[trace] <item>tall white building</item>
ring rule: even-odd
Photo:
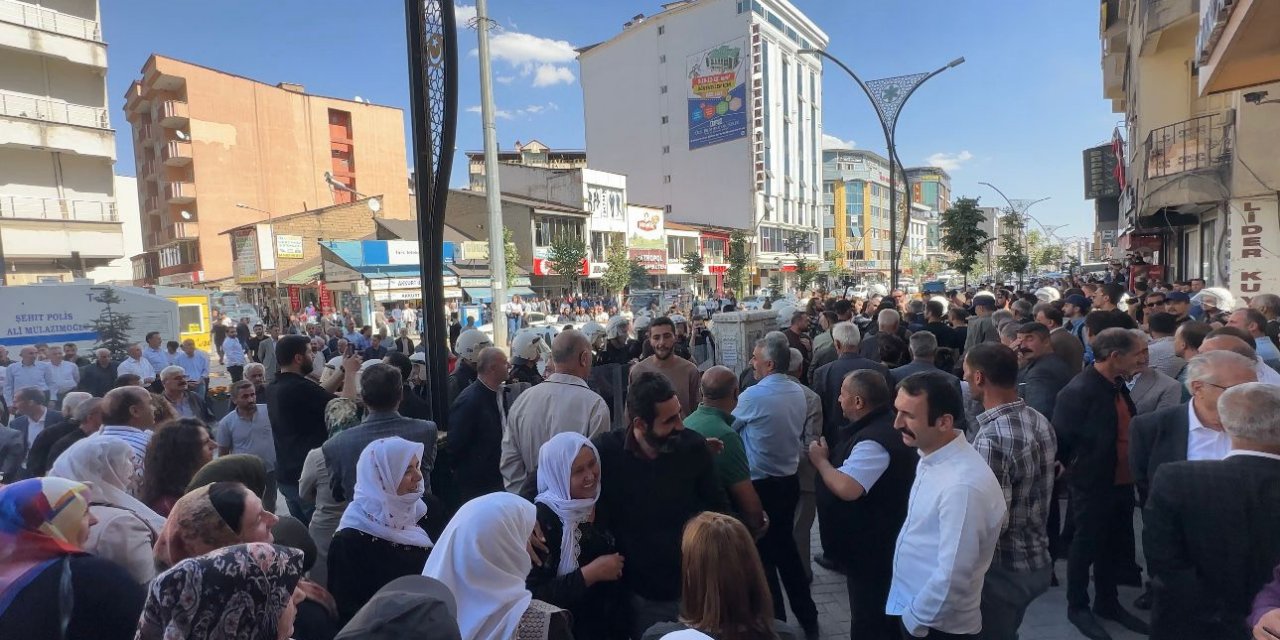
[[[803,48],[826,48],[828,36],[787,0],[682,0],[665,4],[657,15],[633,17],[612,39],[580,49],[587,150],[593,168],[627,175],[631,200],[663,204],[672,219],[748,230],[754,238],[762,279],[795,261],[785,250],[785,241],[794,235],[808,241],[809,259],[816,260],[821,255],[822,124],[822,66],[818,56],[796,53]]]
[[[15,0],[0,0],[0,248],[3,254],[3,284],[62,281],[125,256],[122,229],[114,197],[115,136],[109,116],[106,84],[107,60],[97,0],[58,0],[32,4]]]

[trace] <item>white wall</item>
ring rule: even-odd
[[[96,282],[118,281],[131,284],[133,277],[130,257],[143,253],[141,217],[137,192],[137,179],[133,177],[115,176],[114,185],[117,214],[122,224],[122,257],[113,261],[107,266],[91,270],[87,275]]]

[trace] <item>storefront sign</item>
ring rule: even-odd
[[[319,306],[321,311],[324,311],[333,307],[332,298],[332,292],[328,290],[326,283],[322,280],[317,283]]]
[[[420,264],[419,250],[419,244],[414,241],[392,240],[387,242],[388,258],[388,264],[395,265],[416,265]]]
[[[460,243],[460,250],[457,260],[474,260],[487,261],[489,257],[489,246],[487,242],[477,241],[468,241]]]
[[[420,290],[408,290],[376,291],[373,292],[373,297],[376,302],[390,302],[403,301],[420,300],[422,295]]]
[[[583,208],[591,212],[593,218],[604,219],[623,219],[627,207],[623,190],[615,188],[588,184],[586,188],[586,195]]]
[[[727,274],[728,266],[726,265],[709,265],[707,268],[709,274],[714,275],[720,275]]]
[[[405,277],[391,278],[371,279],[369,283],[371,290],[377,291],[382,290],[382,291],[399,289],[420,289],[422,281],[420,277]]]
[[[276,254],[278,258],[290,258],[301,259],[304,257],[303,246],[303,237],[296,235],[276,235]]]
[[[661,275],[667,273],[667,255],[665,249],[637,249],[633,248],[628,250],[629,258],[638,261],[646,270],[650,275]]]
[[[554,276],[559,274],[551,265],[547,259],[543,258],[534,258],[532,266],[533,275],[538,276]],[[585,277],[589,276],[590,272],[589,262],[585,257],[582,261],[579,275]]]
[[[738,38],[687,57],[687,76],[689,80],[687,107],[689,134],[689,149],[692,150],[746,137],[748,120],[746,105],[747,54],[745,38]]]
[[[1231,201],[1229,256],[1230,289],[1239,303],[1248,304],[1255,294],[1280,291],[1280,231],[1280,207],[1275,197],[1268,199],[1235,199]]]
[[[295,313],[302,310],[300,292],[301,287],[297,285],[289,285],[287,288],[288,297],[291,310]]]
[[[236,279],[237,283],[250,283],[257,282],[259,278],[259,262],[256,230],[252,228],[234,230],[230,235]]]
[[[1085,199],[1116,197],[1120,196],[1120,186],[1116,178],[1117,157],[1111,143],[1083,150],[1084,169]]]

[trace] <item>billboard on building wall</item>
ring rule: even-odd
[[[748,55],[745,36],[687,56],[689,144],[691,150],[746,137],[748,121],[746,90]]]
[[[1228,249],[1219,253],[1219,265],[1226,274],[1231,293],[1236,297],[1237,304],[1249,304],[1253,297],[1263,293],[1273,293],[1280,289],[1280,260],[1275,257],[1280,250],[1280,205],[1274,196],[1269,197],[1234,199],[1230,201],[1230,215],[1234,217],[1221,243]]]
[[[659,209],[635,206],[629,206],[627,210],[627,220],[626,244],[628,248],[645,249],[662,249],[665,253],[666,247],[664,232],[663,210]]]
[[[237,283],[248,283],[257,282],[259,278],[259,261],[256,229],[252,228],[235,229],[230,235],[232,247],[234,268]]]

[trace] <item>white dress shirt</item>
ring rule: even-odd
[[[869,492],[874,485],[887,469],[891,460],[890,455],[883,446],[873,440],[864,440],[853,447],[849,455],[838,470],[854,480],[862,487],[864,492]]]
[[[49,365],[54,384],[53,391],[57,392],[50,394],[55,398],[60,398],[65,396],[69,392],[75,389],[79,381],[79,369],[74,363],[64,360],[55,365],[50,361]]]
[[[981,598],[984,580],[1006,517],[1006,505],[1002,488],[991,469],[977,451],[962,437],[955,437],[951,442],[921,459],[911,491],[907,516],[897,540],[892,581],[886,607],[886,614],[901,616],[903,625],[913,636],[924,637],[930,629],[953,634],[976,634],[982,629]]]
[[[28,417],[28,425],[26,435],[28,448],[33,443],[38,435],[45,429],[49,412],[47,408],[41,407],[41,415],[38,421]]]
[[[48,361],[36,361],[29,365],[25,365],[19,361],[8,365],[5,379],[4,398],[9,407],[13,407],[15,392],[25,388],[34,388],[51,394],[54,390],[54,377]]]
[[[573,375],[554,373],[543,382],[522,392],[511,407],[502,441],[500,467],[507,491],[519,493],[529,474],[536,470],[541,446],[556,434],[573,431],[590,438],[609,429],[610,413],[605,401],[581,379]]]
[[[1256,357],[1256,361],[1255,370],[1258,382],[1274,385],[1280,385],[1280,373],[1273,369],[1263,361],[1261,357]]]
[[[1216,430],[1206,427],[1200,420],[1195,412],[1194,401],[1187,403],[1189,428],[1187,446],[1187,460],[1220,460],[1226,457],[1231,450],[1231,443],[1229,435],[1223,430]]]
[[[141,379],[143,384],[146,385],[155,380],[156,372],[148,360],[144,358],[135,359],[127,358],[117,366],[117,375],[133,374],[138,375]]]

